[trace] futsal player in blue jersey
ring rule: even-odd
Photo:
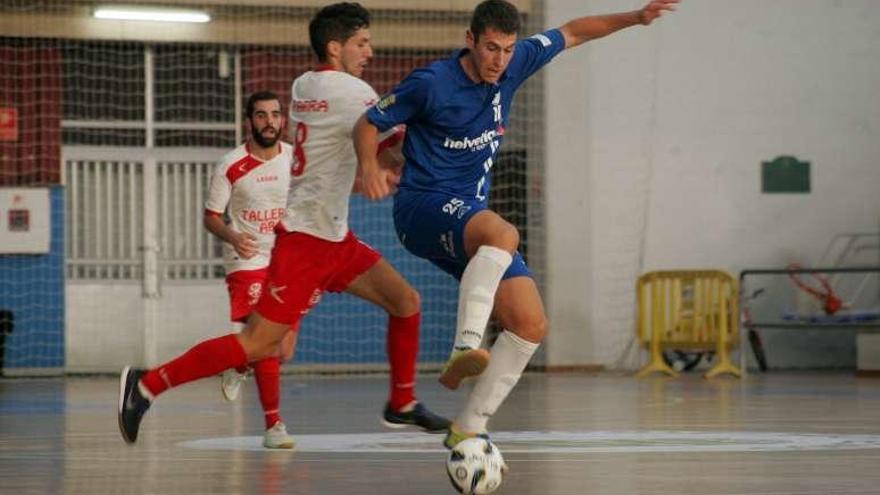
[[[449,449],[465,438],[486,433],[487,422],[511,390],[547,332],[547,322],[539,292],[518,249],[519,235],[517,228],[487,207],[493,167],[504,136],[515,91],[531,76],[562,51],[631,26],[650,24],[665,12],[674,10],[678,0],[653,0],[637,11],[579,18],[529,38],[518,40],[520,17],[516,7],[504,0],[487,0],[476,6],[466,38],[466,48],[413,72],[360,118],[353,131],[365,196],[375,200],[391,195],[394,171],[380,167],[376,159],[376,135],[402,123],[407,125],[403,149],[405,164],[394,200],[394,220],[400,241],[411,253],[426,259],[460,280],[458,316],[453,350],[439,381],[454,390],[464,378],[480,375],[464,409],[456,419],[444,442]],[[504,329],[489,352],[479,347],[493,310]]]

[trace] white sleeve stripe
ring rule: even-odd
[[[537,40],[541,43],[544,48],[546,48],[552,45],[552,41],[550,38],[543,34],[536,34],[532,36],[532,38]]]

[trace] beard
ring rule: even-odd
[[[276,129],[274,137],[268,138],[263,135],[263,131],[273,127],[267,126],[263,128],[258,130],[254,128],[252,131],[252,136],[254,141],[260,146],[264,148],[268,148],[272,147],[277,143],[280,138],[280,130]]]

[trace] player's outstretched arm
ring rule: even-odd
[[[363,114],[358,120],[353,129],[353,139],[358,161],[359,168],[361,172],[361,188],[364,196],[372,200],[377,200],[385,198],[391,193],[391,189],[386,178],[386,173],[380,166],[377,158],[378,144],[378,129]]]
[[[578,18],[568,22],[560,28],[565,40],[566,49],[574,47],[591,40],[603,37],[625,28],[637,25],[649,25],[667,11],[674,11],[680,0],[652,0],[639,10],[627,12]]]

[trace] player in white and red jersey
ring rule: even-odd
[[[222,245],[230,303],[231,322],[245,323],[263,292],[267,278],[270,253],[275,240],[275,226],[285,214],[291,167],[293,160],[291,145],[279,141],[285,125],[279,98],[273,92],[263,91],[252,94],[246,103],[246,117],[251,129],[251,139],[223,156],[216,165],[205,207],[204,227],[223,241]],[[263,443],[266,448],[293,448],[293,439],[288,435],[280,414],[280,362],[291,358],[296,334],[292,331],[285,336],[279,355],[266,358],[252,364],[266,426]],[[235,400],[248,370],[247,366],[225,371],[220,386],[226,400]]]
[[[414,425],[430,432],[446,432],[450,421],[431,412],[415,399],[414,388],[420,317],[420,296],[379,253],[358,239],[348,228],[348,202],[358,168],[350,134],[360,115],[375,102],[376,93],[359,78],[372,55],[369,30],[369,13],[357,3],[340,3],[324,7],[309,24],[310,41],[321,63],[320,69],[306,73],[293,82],[290,126],[295,145],[290,195],[271,256],[267,287],[242,333],[204,341],[172,361],[149,371],[125,368],[120,379],[119,426],[124,439],[131,444],[136,440],[141,419],[155,397],[169,388],[265,358],[277,349],[285,334],[317,303],[323,291],[347,292],[383,307],[388,313],[388,354],[391,367],[391,394],[382,416],[387,427]],[[393,181],[397,174],[388,171],[394,161],[388,149],[379,156],[387,177]]]

